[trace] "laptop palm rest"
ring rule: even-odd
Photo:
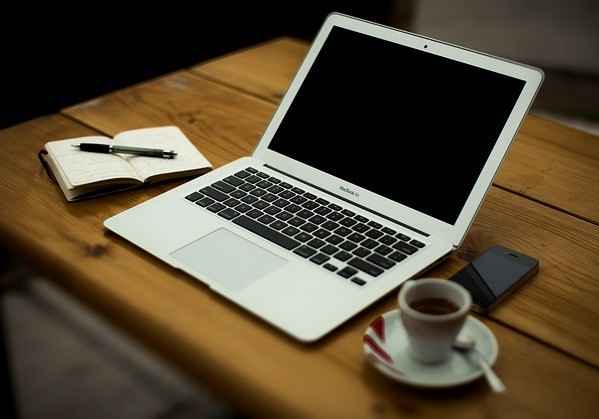
[[[282,267],[286,264],[287,260],[276,255],[224,228],[220,228],[171,253],[171,255],[183,265],[200,274],[213,283],[219,284],[222,288],[232,291],[238,291],[248,286],[257,280]]]

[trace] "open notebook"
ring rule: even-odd
[[[201,175],[212,169],[212,165],[195,147],[176,126],[131,130],[120,133],[112,139],[101,136],[89,136],[49,142],[45,144],[46,160],[67,200],[72,201],[94,197],[155,182],[182,177]],[[105,154],[80,151],[72,145],[82,142],[134,146],[172,150],[178,153],[175,159],[169,159],[121,154]]]

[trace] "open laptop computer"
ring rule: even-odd
[[[106,220],[104,226],[169,264],[188,273],[218,293],[301,341],[315,341],[398,286],[448,255],[460,245],[542,81],[542,70],[339,14],[328,16],[253,154],[233,162]]]

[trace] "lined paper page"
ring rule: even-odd
[[[173,159],[167,159],[151,157],[123,155],[144,181],[149,177],[164,174],[180,172],[205,168],[213,166],[208,161],[187,138],[179,128],[172,126],[167,127],[147,128],[123,132],[115,136],[115,144],[153,148],[157,148],[176,151],[179,154]]]
[[[90,136],[60,141],[56,141],[46,144],[46,149],[53,157],[70,184],[74,187],[96,182],[118,178],[131,178],[139,180],[139,177],[125,159],[118,155],[106,154],[81,151],[71,145],[85,142],[107,144],[114,144],[113,140],[103,137]]]

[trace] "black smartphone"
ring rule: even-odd
[[[493,309],[500,301],[537,273],[539,268],[539,260],[505,247],[497,245],[488,249],[468,265],[449,279],[463,285],[471,293],[474,312],[486,313]]]

